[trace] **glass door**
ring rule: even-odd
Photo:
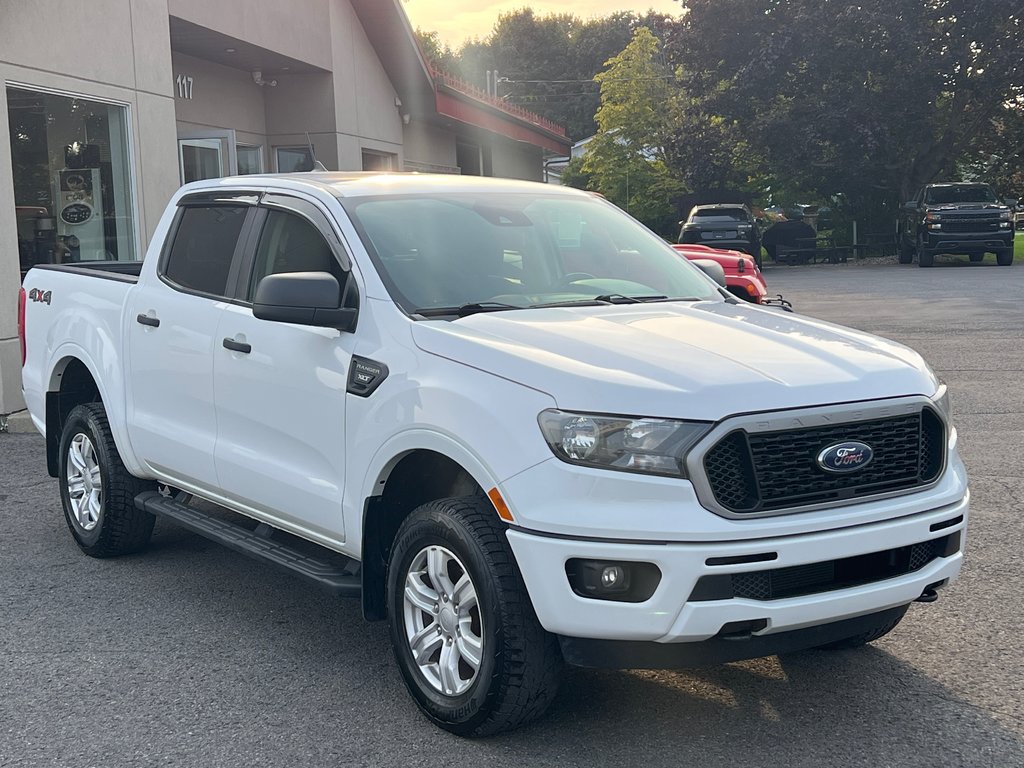
[[[223,139],[179,139],[179,163],[181,175],[182,184],[205,179],[218,178],[227,174],[223,161],[224,154]]]

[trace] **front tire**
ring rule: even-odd
[[[483,736],[514,729],[544,714],[556,694],[563,664],[557,640],[540,626],[494,507],[485,498],[465,497],[430,502],[413,511],[399,529],[388,563],[387,594],[391,638],[395,656],[412,697],[429,719],[442,728],[461,736]]]
[[[908,244],[901,238],[900,242],[899,259],[899,264],[910,264],[913,262],[914,250],[913,246]]]
[[[916,248],[919,267],[925,268],[932,267],[934,263],[934,252],[926,248],[919,237],[918,243]]]
[[[1002,266],[1008,266],[1012,265],[1014,257],[1014,252],[1012,247],[1001,250],[1002,251],[996,253],[997,265]]]
[[[66,419],[60,442],[59,465],[60,494],[66,522],[76,542],[87,555],[100,558],[132,553],[144,548],[149,540],[156,520],[152,515],[134,508],[134,499],[140,493],[150,488],[151,484],[134,477],[126,469],[117,450],[103,405],[97,403],[76,406]]]

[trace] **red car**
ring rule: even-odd
[[[764,303],[768,295],[763,274],[757,266],[752,256],[741,251],[715,249],[710,247],[696,244],[675,244],[671,246],[689,260],[704,259],[714,260],[723,267],[726,278],[727,289],[738,297],[756,304]]]

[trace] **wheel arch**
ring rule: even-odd
[[[67,417],[76,406],[87,403],[104,402],[98,379],[91,365],[86,361],[85,356],[75,351],[66,351],[50,369],[46,391],[45,409],[47,470],[51,477],[56,477],[58,473],[58,454],[61,436]]]
[[[363,496],[361,537],[362,585],[363,614],[367,620],[384,620],[387,615],[385,596],[386,569],[391,547],[400,525],[413,510],[425,503],[443,498],[478,495],[485,496],[498,485],[491,473],[478,459],[449,438],[437,435],[433,440],[418,439],[415,445],[406,445],[397,450],[387,451],[388,458],[369,470]]]

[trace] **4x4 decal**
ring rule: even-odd
[[[52,292],[48,290],[44,291],[33,287],[28,294],[29,301],[30,300],[37,303],[44,303],[48,305],[51,305]]]

